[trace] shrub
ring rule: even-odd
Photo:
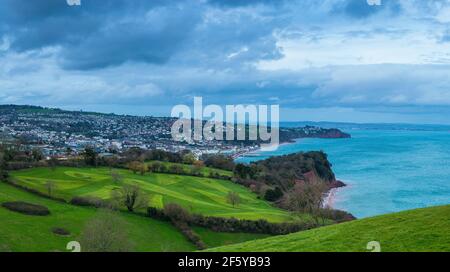
[[[108,205],[109,204],[105,201],[97,197],[90,197],[92,196],[84,197],[76,196],[71,199],[70,204],[78,206],[83,206],[100,208],[103,207],[107,207]]]
[[[265,200],[273,202],[279,200],[283,195],[283,193],[279,187],[275,187],[275,189],[269,189],[266,191],[264,196]]]
[[[53,200],[60,202],[67,203],[65,199],[60,198],[52,196],[50,196],[47,194],[37,190],[21,185],[17,183],[10,179],[3,181],[5,182],[12,186],[20,189],[31,193],[39,196],[45,198]]]
[[[322,215],[325,219],[326,218],[336,221],[338,223],[340,223],[355,220],[356,218],[351,214],[345,211],[327,208],[322,210]]]
[[[178,221],[172,221],[173,225],[182,232],[183,235],[197,247],[197,249],[202,250],[207,248],[205,243],[202,241],[200,236],[192,230],[186,222]]]
[[[129,239],[127,227],[127,223],[120,213],[105,209],[105,210],[100,209],[95,216],[88,221],[81,235],[80,240],[83,252],[126,252],[133,251],[134,246]]]
[[[45,216],[49,215],[50,213],[49,209],[47,207],[40,205],[32,204],[20,201],[16,201],[18,202],[6,202],[2,204],[3,207],[9,210],[17,212],[28,215]]]
[[[194,225],[210,229],[217,232],[231,232],[235,233],[239,232],[267,234],[274,235],[281,235],[310,229],[318,226],[313,222],[300,222],[278,223],[272,223],[265,220],[245,220],[241,219],[206,216],[199,214],[191,214],[177,204],[169,204],[162,210],[155,208],[149,208],[147,211],[147,215],[152,218],[164,220],[170,220],[176,224],[179,222],[183,222],[189,225]]]
[[[174,203],[170,203],[164,206],[164,214],[168,217],[173,221],[191,222],[191,217],[188,211],[179,205]]]
[[[70,231],[67,230],[63,228],[57,227],[53,228],[52,227],[52,232],[55,234],[63,236],[69,236],[71,234]]]

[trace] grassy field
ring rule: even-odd
[[[35,204],[43,205],[49,208],[51,212],[51,216],[33,216],[25,215],[10,211],[0,206],[0,216],[1,220],[0,231],[0,249],[14,251],[65,251],[66,244],[70,241],[77,240],[82,230],[86,224],[96,213],[96,209],[78,207],[53,201],[22,191],[4,183],[0,183],[0,203],[11,201],[24,201]],[[135,251],[188,251],[195,250],[194,246],[184,238],[182,234],[170,224],[131,214],[121,213],[121,217],[126,220],[128,233],[130,240],[134,245]],[[61,227],[70,231],[71,235],[67,237],[55,235],[50,230],[55,227]]]
[[[396,213],[339,224],[283,236],[275,237],[212,249],[211,251],[236,252],[258,252],[262,251],[299,252],[367,252],[367,243],[371,241],[379,241],[382,252],[421,252],[425,251],[450,252],[450,206],[442,206]]]
[[[203,167],[200,172],[202,174],[205,176],[209,176],[211,173],[215,173],[224,176],[231,177],[233,176],[233,172],[215,168],[207,167]],[[189,173],[192,169],[193,167],[194,166],[185,164],[177,163],[167,162],[157,161],[160,163],[164,165],[168,168],[173,165],[177,165],[182,167],[185,171]],[[155,161],[148,161],[147,164],[150,165],[154,162],[157,162]]]
[[[177,203],[183,206],[193,213],[200,213],[206,215],[254,220],[259,219],[266,219],[273,222],[291,221],[295,218],[288,212],[274,207],[269,203],[260,199],[247,188],[224,180],[167,174],[149,173],[143,176],[134,174],[130,171],[115,169],[123,178],[123,183],[132,183],[137,184],[150,195],[150,206],[161,208],[165,203]],[[75,196],[96,196],[105,199],[109,198],[112,190],[119,186],[112,181],[111,170],[107,168],[69,168],[59,167],[53,170],[49,168],[37,168],[11,172],[12,180],[20,184],[46,193],[45,185],[49,180],[56,184],[54,195],[69,200]],[[226,196],[230,191],[237,192],[242,200],[241,204],[235,207],[227,203]],[[301,220],[310,220],[307,215]]]
[[[271,236],[269,235],[261,234],[239,233],[230,233],[214,232],[210,230],[202,228],[197,227],[193,227],[193,230],[202,237],[203,242],[204,241],[208,248],[234,244],[240,243],[252,240],[261,239],[266,238]]]
[[[97,211],[93,208],[78,207],[46,199],[13,187],[0,182],[0,203],[11,201],[24,201],[35,204],[43,205],[49,208],[51,212],[51,216],[30,216],[10,211],[0,206],[0,216],[1,220],[0,231],[0,251],[27,252],[65,251],[66,244],[70,241],[77,240],[89,220],[95,216]],[[123,212],[119,215],[125,220],[129,238],[133,245],[133,251],[151,252],[155,251],[192,251],[196,249],[182,234],[169,223],[151,219],[136,215]],[[210,247],[231,244],[266,237],[266,235],[244,234],[218,233],[202,228],[194,228]],[[71,232],[70,236],[58,236],[50,231],[55,227],[65,228]]]

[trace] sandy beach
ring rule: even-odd
[[[333,208],[335,199],[336,199],[336,193],[339,188],[332,188],[327,194],[324,199],[323,204],[324,207],[327,208]]]

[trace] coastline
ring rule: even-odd
[[[253,154],[258,154],[258,152],[264,152],[263,148],[260,146],[256,147],[258,148],[250,148],[250,150],[243,151],[239,151],[231,155],[231,156],[233,159],[234,160]],[[283,142],[277,145],[279,147],[295,143],[299,140],[304,139],[302,138],[298,138],[293,141],[289,142]]]
[[[326,194],[323,199],[323,207],[325,208],[329,208],[333,209],[334,208],[334,204],[336,199],[336,194],[339,188],[331,188]]]
[[[336,180],[334,184],[331,185],[329,190],[324,194],[323,201],[323,207],[326,208],[334,209],[338,191],[339,189],[347,186],[347,184],[339,180]],[[234,161],[235,160],[253,154],[257,154],[262,151],[263,153],[262,147],[257,147],[259,148],[254,148],[250,150],[245,151],[236,153],[232,156]],[[279,146],[282,146],[292,144],[304,138],[298,138],[293,140],[294,141],[280,143]]]

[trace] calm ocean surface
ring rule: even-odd
[[[259,152],[237,159],[238,162],[249,162],[264,159],[271,156],[313,150],[323,150],[328,154],[337,178],[345,182],[348,186],[337,191],[334,207],[350,212],[359,218],[410,209],[445,204],[450,204],[450,130],[444,131],[379,130],[360,129],[354,130],[344,130],[352,134],[352,139],[302,139],[292,144],[283,145],[275,152]]]

